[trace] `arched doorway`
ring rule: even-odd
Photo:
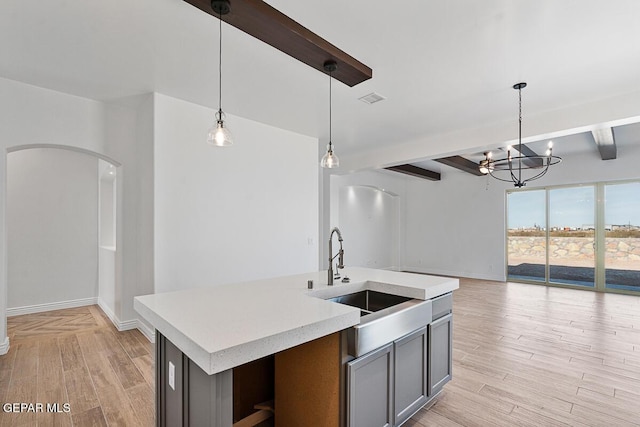
[[[116,291],[116,207],[118,203],[117,179],[119,162],[92,151],[67,146],[41,144],[13,147],[7,150],[7,312],[8,316],[98,303],[100,298],[113,310]]]

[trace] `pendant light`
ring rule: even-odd
[[[222,15],[227,15],[230,11],[230,4],[229,0],[212,0],[211,5],[214,12],[218,14],[219,22],[219,107],[216,113],[216,124],[209,129],[207,140],[207,143],[214,146],[229,146],[233,144],[233,138],[231,133],[224,123],[224,114],[221,107],[222,74]]]
[[[327,146],[327,150],[326,154],[322,158],[320,164],[323,168],[337,168],[339,165],[339,160],[337,156],[333,151],[332,138],[332,89],[331,91],[332,74],[337,68],[337,64],[334,60],[329,60],[324,63],[324,68],[329,74],[329,143]]]
[[[522,89],[526,87],[528,83],[522,82],[514,85],[513,89],[518,90],[519,98],[519,121],[518,156],[514,158],[511,154],[512,146],[507,147],[507,157],[502,159],[494,160],[491,152],[484,152],[485,158],[479,162],[479,171],[484,174],[488,174],[501,181],[509,182],[513,182],[514,186],[520,188],[526,185],[527,182],[540,178],[546,174],[550,166],[560,163],[562,160],[560,157],[552,155],[552,149],[553,145],[551,141],[548,144],[548,148],[544,156],[534,154],[528,155],[523,155],[522,132],[522,98],[521,93]],[[526,178],[527,170],[536,170]],[[504,172],[505,179],[497,174],[501,172]]]

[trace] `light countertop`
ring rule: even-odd
[[[140,296],[134,299],[134,309],[208,374],[214,374],[347,328],[360,323],[360,309],[324,300],[331,297],[361,290],[368,289],[421,299],[430,299],[458,288],[458,279],[417,274],[362,268],[347,268],[340,271],[343,277],[347,275],[352,281],[347,284],[337,280],[332,288],[326,285],[327,270],[305,274],[227,285]],[[314,280],[314,290],[307,290],[307,280]]]

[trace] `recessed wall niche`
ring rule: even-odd
[[[339,210],[338,223],[344,237],[345,261],[348,266],[358,266],[374,268],[391,269],[398,267],[399,209],[399,197],[393,193],[370,185],[349,185],[339,189]]]
[[[99,163],[99,238],[100,246],[105,249],[110,249],[115,251],[116,247],[116,188],[117,170],[114,165],[100,159]]]

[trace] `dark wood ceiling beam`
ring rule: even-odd
[[[530,167],[534,168],[543,166],[543,159],[534,151],[525,145],[521,145],[521,151],[518,150],[519,145],[515,145],[511,147],[515,150],[520,152],[521,156],[533,157],[531,158],[522,159],[522,163]]]
[[[608,127],[609,128],[597,129],[592,131],[592,135],[600,153],[602,160],[609,160],[617,158],[617,148],[615,143],[615,139],[613,129]]]
[[[485,176],[479,170],[479,166],[478,164],[460,156],[451,156],[438,159],[435,159],[435,161],[471,174],[478,176]]]
[[[384,168],[387,170],[393,171],[424,179],[432,181],[440,181],[441,177],[441,174],[433,171],[422,168],[409,164],[400,165]]]
[[[338,68],[331,76],[351,87],[372,77],[372,69],[354,58],[263,1],[259,0],[230,0],[231,11],[227,14],[221,16],[223,21],[322,72],[326,73],[323,67],[324,61],[333,60],[337,62]],[[217,18],[218,16],[212,9],[210,0],[183,0],[201,10]],[[251,52],[245,52],[248,56]]]

